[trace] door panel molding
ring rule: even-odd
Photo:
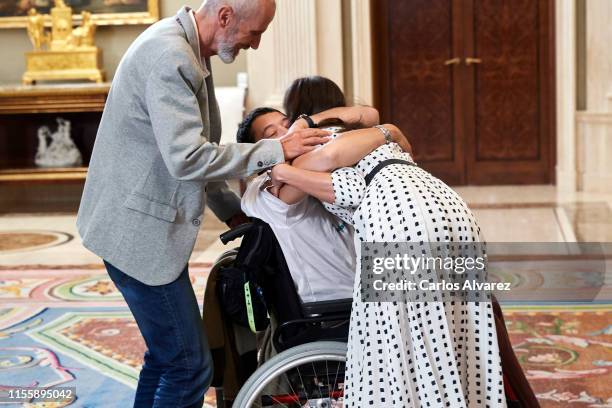
[[[373,11],[375,54],[375,103],[381,112],[382,122],[391,122],[399,126],[408,136],[415,149],[417,162],[424,168],[453,184],[465,184],[463,144],[463,120],[458,102],[462,97],[462,90],[456,84],[462,65],[455,60],[462,54],[461,31],[461,0],[417,0],[405,1],[381,0]],[[403,27],[401,31],[392,29],[398,26]]]
[[[424,168],[451,184],[546,184],[554,181],[555,148],[554,143],[555,119],[554,0],[519,0],[509,3],[502,3],[491,0],[380,0],[372,10],[375,104],[380,110],[383,121],[395,123],[407,134],[414,146],[417,162]]]

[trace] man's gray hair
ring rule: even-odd
[[[227,6],[231,7],[236,15],[240,19],[247,18],[253,15],[257,10],[259,5],[259,1],[251,0],[205,0],[204,4],[204,8],[207,13],[216,12],[219,8],[223,6]]]

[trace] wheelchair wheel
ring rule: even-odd
[[[232,408],[271,407],[284,407],[333,408],[342,406],[344,379],[347,347],[345,343],[320,341],[305,344],[291,348],[273,357],[254,372],[241,389],[234,403]]]
[[[237,248],[233,248],[235,249],[231,249],[224,252],[217,258],[213,264],[213,267],[224,266],[226,266],[234,260],[236,256],[238,251]]]

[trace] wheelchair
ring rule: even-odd
[[[302,303],[298,295],[287,267],[282,252],[270,227],[262,221],[254,219],[249,223],[240,225],[224,233],[219,238],[225,244],[243,236],[241,247],[246,244],[244,238],[256,236],[260,251],[268,251],[271,255],[272,263],[276,263],[273,273],[258,283],[264,288],[263,295],[269,314],[275,318],[276,328],[272,334],[272,343],[277,354],[257,368],[242,386],[232,406],[236,408],[259,407],[289,407],[330,408],[342,406],[348,331],[352,299],[344,299],[307,303]],[[216,261],[215,265],[227,266],[232,264],[238,253],[238,248],[226,252]],[[268,238],[261,241],[262,235]]]

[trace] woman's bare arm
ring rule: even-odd
[[[375,128],[366,128],[343,133],[327,144],[297,158],[292,162],[292,166],[302,169],[320,172],[329,172],[339,167],[351,166],[373,150],[385,143],[384,137],[381,131]],[[300,188],[290,184],[286,184],[277,190],[278,198],[289,204],[293,204],[303,199],[308,194]]]
[[[302,169],[283,163],[275,166],[271,172],[271,177],[274,184],[277,185],[283,184],[283,188],[299,186],[299,190],[303,196],[307,194],[327,203],[332,203],[336,200],[330,172],[321,172]]]
[[[359,123],[363,127],[371,127],[379,124],[379,113],[375,108],[367,106],[354,106],[350,107],[342,107],[334,108],[312,115],[311,118],[315,123],[319,123],[327,119],[339,119],[343,122],[349,124]],[[295,130],[309,128],[308,122],[304,119],[297,119],[291,126],[287,132],[290,133]]]
[[[368,106],[354,106],[350,107],[345,107],[333,108],[328,110],[311,116],[312,119],[316,124],[326,119],[338,118],[345,123],[358,123],[364,127],[371,127],[379,124],[379,113],[375,108]]]
[[[325,145],[295,159],[292,164],[296,168],[322,172],[329,172],[341,167],[347,167],[352,166],[375,149],[386,142],[381,131],[375,128],[367,128],[343,133]],[[284,185],[278,191],[278,198],[289,204],[297,203],[306,195],[304,191],[291,185]],[[404,148],[410,148],[408,141],[396,126],[387,124],[385,127],[391,132],[393,140],[398,143]]]
[[[342,133],[337,137],[323,146],[313,150],[296,158],[292,163],[293,166],[309,170],[322,171],[331,171],[341,167],[349,167],[354,165],[365,156],[386,142],[383,134],[380,129],[374,128],[366,128]],[[390,131],[393,142],[400,144],[403,150],[411,153],[411,146],[399,128],[390,124],[385,124],[384,127]]]

